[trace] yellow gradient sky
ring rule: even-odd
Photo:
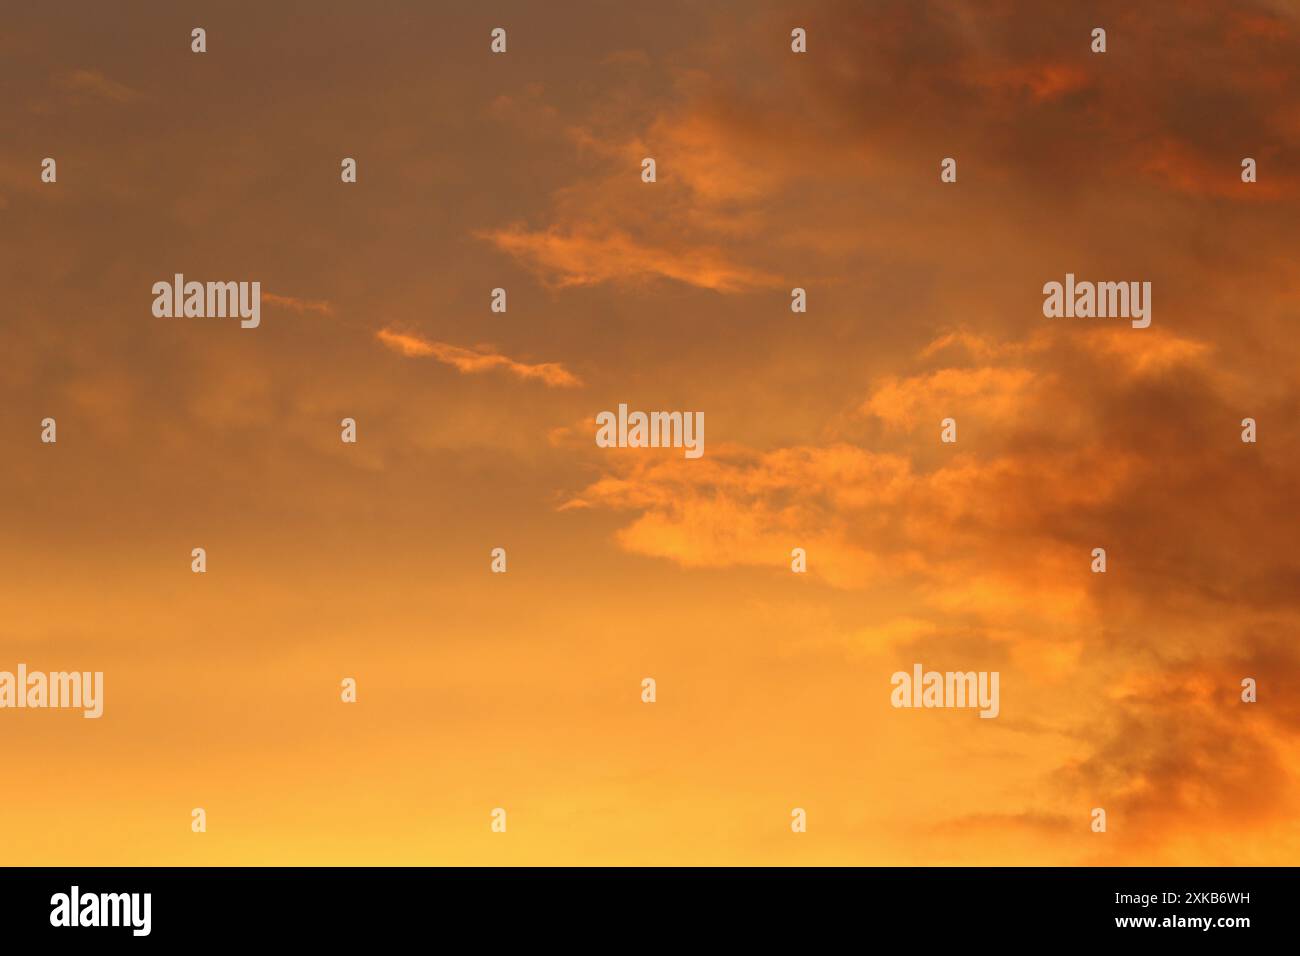
[[[1299,474],[1300,18],[1293,3],[821,2],[806,3],[354,3],[70,4],[8,11],[0,43],[0,669],[104,670],[106,715],[0,710],[0,864],[1291,864],[1300,850]],[[891,708],[889,675],[918,662],[938,670],[999,670],[1002,714]],[[618,406],[704,411],[707,453],[597,449],[593,416]],[[1082,279],[1152,281],[1152,324],[1042,317],[1042,286],[1070,271]],[[151,284],[180,272],[195,280],[260,280],[263,323],[152,317]],[[808,809],[809,833],[790,833],[790,808]],[[508,29],[508,54],[487,51],[494,26]],[[1108,574],[1089,573],[1092,548],[1108,549]],[[789,52],[793,26],[808,29],[808,54]],[[58,419],[58,444],[39,443],[43,417]],[[493,547],[508,549],[508,574],[489,573]],[[509,810],[507,834],[489,832],[492,807]],[[1259,703],[1238,700],[1244,676],[1259,680]],[[342,417],[358,420],[357,445],[339,442]],[[957,445],[938,442],[945,416],[959,421]],[[808,574],[790,573],[791,548],[808,550]],[[1089,832],[1091,808],[1107,808],[1108,833]],[[358,704],[338,700],[344,676],[358,679]],[[958,183],[938,182],[945,156],[958,158]],[[493,287],[508,289],[508,313],[488,311]],[[1108,29],[1108,53],[1088,51],[1094,26]],[[793,286],[808,289],[808,313],[790,313]],[[208,53],[190,53],[192,27],[207,28]],[[358,159],[359,182],[339,182],[344,156]],[[207,809],[208,833],[190,833],[192,807]],[[639,702],[644,676],[658,680],[658,703]],[[1258,444],[1239,441],[1245,416],[1259,421]],[[1240,182],[1244,156],[1258,160],[1259,183]],[[39,182],[45,156],[58,159],[58,183]],[[642,157],[657,158],[658,182],[640,182]],[[210,570],[191,574],[190,549],[202,546]]]

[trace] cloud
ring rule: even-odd
[[[1093,82],[1089,72],[1080,67],[1055,62],[1004,65],[972,73],[968,80],[974,84],[996,90],[1024,91],[1037,101],[1048,101],[1089,88]]]
[[[1261,705],[1241,702],[1241,678],[1267,674],[1264,683],[1290,687],[1300,675],[1300,661],[1288,647],[1284,657],[1265,664],[1258,638],[1236,642],[1247,661],[1214,651],[1184,663],[1166,661],[1130,668],[1111,683],[1109,704],[1091,728],[1095,746],[1085,759],[1066,762],[1056,774],[1055,784],[1084,803],[1106,808],[1109,827],[1125,834],[1131,846],[1156,848],[1202,832],[1235,836],[1235,841],[1276,819],[1287,817],[1294,794],[1293,772],[1298,755],[1294,723],[1289,724]],[[1240,843],[1228,853],[1216,848],[1216,862],[1242,858]],[[1204,861],[1208,850],[1201,846],[1195,855]]]
[[[557,287],[583,286],[615,281],[627,281],[652,277],[673,279],[692,285],[721,292],[733,292],[781,285],[774,275],[734,264],[718,248],[672,249],[643,244],[624,232],[613,230],[599,234],[566,231],[556,228],[541,231],[513,228],[477,233],[522,262],[544,280]]]
[[[328,302],[321,300],[307,300],[294,297],[279,295],[263,291],[262,300],[268,303],[286,308],[299,313],[313,312],[319,314],[329,316],[334,314],[333,306]]]
[[[1247,184],[1240,181],[1241,165],[1226,166],[1218,156],[1210,155],[1187,143],[1171,137],[1162,137],[1150,143],[1141,162],[1141,171],[1168,188],[1185,194],[1253,202],[1265,202],[1296,194],[1299,178],[1284,165],[1274,163],[1255,183]],[[1270,166],[1267,158],[1254,156],[1256,160]]]
[[[642,71],[613,71],[600,99],[578,114],[551,111],[552,141],[574,145],[571,180],[551,190],[548,209],[523,223],[492,223],[476,232],[555,289],[665,278],[730,295],[803,284],[865,266],[933,268],[932,234],[898,215],[905,208],[920,222],[951,208],[950,195],[933,190],[939,157],[958,155],[963,176],[977,175],[980,189],[958,205],[995,229],[1011,216],[1022,230],[1052,234],[1055,222],[1076,221],[1079,242],[1135,255],[1155,241],[1142,234],[1117,236],[1098,227],[1088,183],[1101,182],[1109,207],[1152,202],[1152,182],[1184,198],[1234,202],[1250,209],[1295,194],[1300,180],[1288,172],[1296,148],[1293,22],[1249,3],[1241,16],[1194,5],[1184,13],[1179,26],[1206,45],[1215,66],[1184,77],[1196,94],[1175,94],[1151,77],[1185,73],[1183,46],[1144,44],[1138,57],[1125,39],[1163,35],[1163,13],[1130,6],[1110,9],[1111,53],[1089,52],[1091,23],[1071,15],[1033,16],[1013,2],[975,18],[963,2],[923,4],[884,0],[866,17],[845,17],[837,3],[812,4],[807,13],[810,38],[835,37],[805,58],[770,40],[781,18],[765,9],[742,27],[722,15],[700,28],[727,31],[731,43],[713,45],[684,69],[656,62],[653,91]],[[1253,155],[1262,165],[1258,184],[1240,183],[1240,155]],[[638,181],[639,162],[654,156],[660,181],[650,186]],[[890,221],[887,242],[863,224]],[[539,111],[531,108],[515,122],[535,127]],[[1243,143],[1236,159],[1224,159],[1224,143]],[[1233,39],[1221,50],[1216,37]]]
[[[618,548],[691,568],[762,568],[788,577],[791,547],[806,548],[809,576],[899,616],[849,628],[842,637],[802,637],[793,643],[801,653],[839,655],[849,660],[954,661],[1003,670],[1003,731],[1054,742],[1023,743],[1020,760],[1041,746],[1034,805],[1008,813],[1005,806],[936,823],[938,827],[1056,831],[1087,826],[1090,807],[1106,806],[1119,838],[1090,852],[1118,861],[1136,849],[1173,861],[1205,858],[1206,848],[1180,843],[1200,821],[1214,821],[1219,831],[1244,833],[1287,817],[1300,761],[1300,708],[1282,700],[1267,710],[1238,700],[1242,676],[1282,689],[1300,680],[1300,662],[1284,636],[1300,626],[1300,565],[1289,544],[1300,534],[1300,520],[1292,506],[1294,441],[1271,456],[1238,440],[1243,394],[1266,420],[1295,407],[1295,391],[1264,404],[1247,383],[1214,368],[1212,344],[1154,328],[1141,332],[1084,325],[1002,342],[965,330],[942,334],[918,350],[916,373],[884,377],[858,406],[886,426],[936,418],[932,436],[880,428],[869,443],[832,434],[827,442],[759,450],[717,440],[705,458],[691,462],[625,452],[600,457],[604,472],[561,507],[629,514],[614,536]],[[937,408],[962,420],[982,416],[993,426],[939,454]],[[1088,569],[1092,547],[1106,547],[1110,566],[1104,576]],[[1215,859],[1233,860],[1229,842]]]
[[[875,455],[845,444],[821,448],[799,447],[763,453],[741,448],[719,448],[683,469],[680,459],[624,453],[617,456],[616,473],[594,482],[560,506],[564,509],[597,507],[640,514],[618,533],[618,544],[631,552],[670,559],[686,567],[789,566],[791,546],[803,546],[816,555],[820,574],[839,586],[861,585],[880,569],[880,557],[847,534],[835,515],[853,513],[861,517],[874,508],[899,503],[913,480],[906,462],[897,456]]]
[[[477,374],[500,368],[521,379],[538,380],[551,387],[577,387],[583,383],[559,363],[526,364],[491,351],[477,351],[445,343],[426,340],[420,337],[383,328],[375,335],[385,346],[407,357],[431,357],[444,364],[450,365],[465,374]]]
[[[553,140],[570,145],[575,156],[568,165],[581,177],[551,190],[548,210],[536,220],[479,229],[474,234],[520,262],[549,287],[559,288],[669,280],[729,295],[784,286],[779,252],[768,248],[756,257],[750,250],[765,248],[759,238],[770,225],[764,199],[805,168],[802,146],[774,132],[749,109],[738,117],[733,110],[711,105],[702,91],[687,88],[671,94],[666,102],[642,96],[636,79],[613,83],[603,100],[573,122],[539,100],[540,90],[498,99],[495,114],[522,129],[535,132],[539,123],[551,123]],[[641,182],[641,163],[645,157],[656,159],[656,183]],[[527,111],[512,108],[527,99]]]
[[[1128,484],[1157,471],[1138,448],[1125,447],[1123,436],[1110,434],[1109,414],[1126,414],[1122,397],[1114,406],[1090,407],[1079,383],[1112,381],[1135,396],[1163,384],[1216,393],[1230,383],[1204,368],[1209,345],[1167,333],[1093,331],[1001,343],[964,330],[941,335],[917,351],[921,363],[942,365],[907,376],[884,376],[857,409],[895,431],[930,422],[932,435],[919,446],[916,435],[903,435],[898,450],[864,447],[832,433],[830,443],[761,450],[721,442],[699,462],[626,453],[602,457],[609,473],[570,498],[565,507],[597,507],[641,513],[617,539],[629,551],[672,559],[686,566],[787,565],[790,542],[816,541],[822,548],[814,572],[846,588],[864,585],[877,576],[919,571],[947,577],[966,550],[981,557],[959,575],[963,581],[1004,574],[1009,581],[1035,577],[1021,566],[1020,547],[1039,550],[1038,565],[1050,566],[1059,543],[1038,536],[1070,512],[1105,520],[1106,509],[1123,498]],[[936,463],[930,461],[942,417],[977,424],[989,437],[977,443],[962,439]],[[984,360],[973,367],[961,367],[963,353]],[[1142,407],[1129,417],[1145,418]]]
[[[142,97],[139,92],[94,70],[80,69],[56,76],[54,83],[57,87],[74,97],[87,97],[119,103],[127,103]]]
[[[1117,330],[1088,337],[1083,344],[1103,360],[1113,360],[1122,374],[1132,377],[1157,377],[1178,368],[1196,368],[1209,373],[1207,363],[1213,352],[1213,346],[1207,342],[1185,338],[1162,330],[1151,330],[1140,339],[1125,331]]]
[[[905,378],[888,376],[863,404],[862,411],[875,416],[895,427],[915,427],[922,419],[938,427],[940,420],[959,409],[965,414],[986,419],[1004,420],[1013,417],[1037,382],[1037,373],[1025,368],[982,367],[974,369],[948,368],[924,375]]]

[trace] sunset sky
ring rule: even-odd
[[[0,710],[0,864],[1281,865],[1300,860],[1300,7],[1291,2],[644,2],[11,4],[0,35],[0,669],[103,670],[106,712]],[[890,675],[918,663],[937,670],[1001,672],[1001,714],[892,708]],[[706,451],[596,448],[595,415],[618,408],[704,411]],[[173,277],[262,283],[262,321],[153,317],[151,285]],[[1043,284],[1065,278],[1152,282],[1152,321],[1043,317]],[[491,28],[508,30],[508,53],[489,52]],[[957,158],[958,182],[940,183],[942,158]],[[508,810],[508,833],[490,832],[492,808]],[[790,52],[792,28],[807,29],[808,53]],[[358,703],[340,702],[342,678],[357,679]],[[808,312],[791,313],[791,288],[807,289]],[[958,421],[958,442],[939,442],[942,418]],[[190,572],[193,547],[207,549],[208,573]],[[1258,680],[1258,703],[1240,701],[1242,678]],[[357,444],[339,441],[343,417],[356,418]],[[1093,27],[1107,29],[1107,53],[1089,51]],[[358,182],[340,182],[342,158],[357,159]],[[793,807],[807,809],[808,833],[791,833]],[[39,441],[44,417],[57,419],[57,444]],[[57,183],[40,182],[42,158],[57,159]],[[1241,442],[1242,418],[1257,419],[1258,443]],[[642,678],[657,679],[658,702],[641,703]],[[1258,183],[1241,182],[1242,158],[1258,161]],[[508,290],[507,313],[488,310],[495,287]],[[193,807],[206,808],[208,832],[190,832]],[[490,573],[495,547],[507,549],[508,573]],[[1089,571],[1095,547],[1107,549],[1107,574]],[[807,550],[807,574],[790,572],[794,547]],[[1092,808],[1107,810],[1107,833],[1090,831]],[[641,182],[642,158],[656,158],[657,183]]]

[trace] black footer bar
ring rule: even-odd
[[[381,942],[417,938],[487,943],[589,942],[606,946],[621,940],[677,946],[688,941],[809,944],[849,938],[883,940],[901,932],[925,941],[1026,941],[1101,937],[1150,944],[1232,944],[1294,937],[1299,870],[1230,868],[1020,869],[1016,868],[694,869],[187,868],[0,869],[0,914],[6,937],[93,946],[113,941],[134,945],[255,941]]]

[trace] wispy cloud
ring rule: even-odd
[[[778,277],[731,261],[719,250],[706,248],[674,249],[643,243],[620,231],[612,230],[598,235],[555,229],[532,231],[516,227],[477,234],[518,259],[549,284],[559,287],[581,286],[651,277],[666,278],[721,292],[733,292],[781,285]]]
[[[499,369],[522,379],[539,380],[550,387],[577,387],[583,383],[560,363],[527,364],[492,351],[474,350],[441,342],[426,340],[417,336],[382,328],[376,336],[385,346],[407,357],[430,357],[465,374],[476,374]]]
[[[141,93],[94,70],[79,69],[57,76],[54,82],[55,86],[69,94],[89,97],[120,103],[126,103],[140,98]]]
[[[333,306],[327,301],[319,300],[307,300],[289,296],[283,296],[267,292],[263,292],[261,297],[264,302],[290,309],[300,313],[312,312],[328,316],[334,314]]]

